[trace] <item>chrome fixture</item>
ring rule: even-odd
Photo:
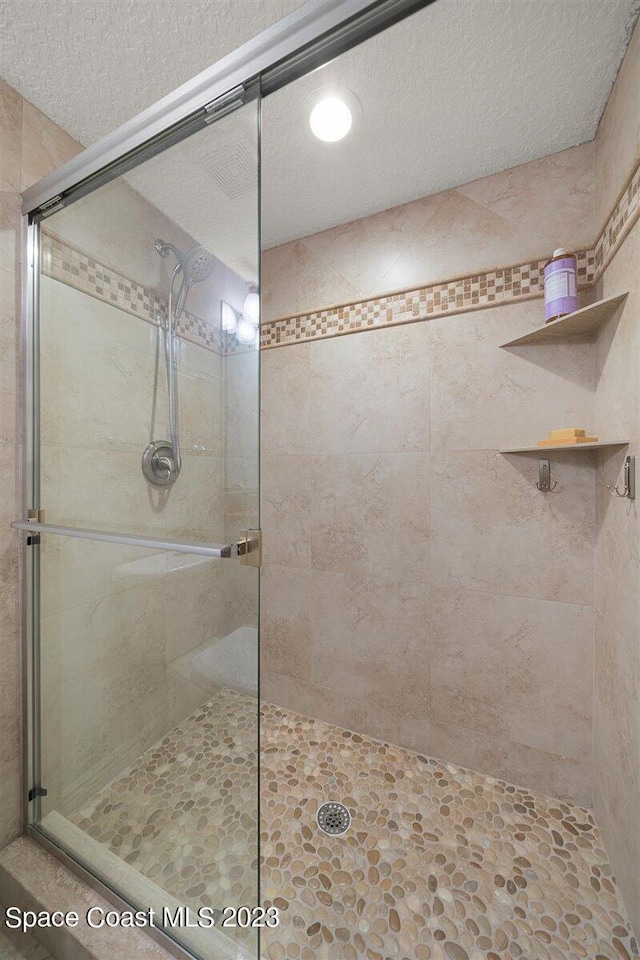
[[[248,566],[261,567],[262,563],[262,532],[260,528],[254,528],[243,531],[243,535],[236,545],[237,549],[237,554],[241,565]]]
[[[146,479],[155,486],[171,486],[177,478],[180,468],[176,467],[176,463],[173,453],[174,448],[169,440],[158,440],[150,443],[144,448],[142,459],[142,470]]]
[[[32,519],[11,522],[11,528],[32,532],[50,534],[95,542],[108,542],[186,554],[193,554],[218,559],[238,559],[241,565],[260,566],[262,554],[262,533],[259,528],[245,531],[239,540],[228,544],[198,543],[176,539],[174,540],[142,535],[130,535],[96,529],[66,527],[46,523],[42,520]]]
[[[555,481],[551,484],[550,460],[544,458],[539,461],[539,481],[536,482],[536,488],[542,492],[549,492],[555,489],[558,485],[557,481]]]
[[[168,393],[170,441],[156,440],[147,445],[142,456],[142,470],[146,479],[155,486],[171,486],[178,478],[182,465],[180,445],[178,385],[177,377],[178,371],[176,347],[175,323],[183,313],[188,293],[194,283],[202,282],[210,277],[215,267],[215,256],[202,245],[195,245],[185,252],[158,237],[154,245],[158,254],[164,258],[172,251],[177,261],[170,280],[167,307],[167,321],[164,330],[164,346]],[[174,308],[173,301],[174,281],[181,272],[182,281]]]
[[[321,830],[328,835],[340,835],[346,832],[350,825],[351,821],[351,816],[349,811],[345,805],[339,802],[330,802],[322,803],[317,812],[316,821]]]
[[[630,500],[635,500],[635,456],[626,456],[623,471],[624,485],[623,489],[619,490],[618,485],[612,486],[607,484],[607,488],[611,496],[617,498],[626,498]]]
[[[201,282],[209,278],[215,267],[215,258],[207,249],[199,245],[194,245],[185,254],[173,245],[159,239],[155,240],[155,248],[161,257],[166,257],[169,251],[173,252],[178,262],[177,266],[174,270],[174,275],[181,269],[183,277],[175,308],[174,320],[179,319],[183,311],[187,295],[192,285],[197,282]],[[168,319],[172,312],[168,309]],[[169,291],[172,296],[172,284]]]

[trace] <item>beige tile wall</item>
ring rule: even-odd
[[[597,131],[594,155],[596,175],[596,191],[595,195],[596,221],[600,227],[611,213],[632,172],[640,160],[640,115],[639,102],[640,80],[640,28],[637,24]]]
[[[183,340],[180,345],[178,384],[182,432],[183,467],[179,482],[169,492],[150,488],[139,468],[142,449],[151,438],[168,437],[164,360],[157,330],[149,324],[53,279],[43,278],[41,286],[41,403],[42,499],[49,523],[220,542],[225,536],[224,512],[223,357]],[[179,658],[205,641],[226,635],[221,561],[194,562],[166,572],[159,552],[74,540],[54,542],[46,538],[42,549],[41,664],[44,739],[42,776],[49,792],[44,807],[68,813],[138,756],[200,702],[206,694],[179,673]],[[155,572],[138,571],[134,563],[160,563]]]
[[[588,143],[450,190],[265,251],[263,255],[263,321],[377,296],[548,256],[557,246],[587,249],[595,238],[594,217],[593,143]]]
[[[172,253],[163,259],[154,249],[154,239],[160,238],[185,251],[196,241],[165,216],[128,183],[126,175],[102,186],[99,191],[90,194],[58,212],[48,222],[48,228],[74,248],[85,252],[111,267],[120,274],[132,279],[156,292],[165,300],[175,262]],[[190,291],[188,305],[190,311],[210,322],[219,319],[219,303],[217,299],[212,302],[211,291],[214,280],[223,297],[240,309],[244,296],[244,285],[238,276],[218,261],[213,281],[194,285]],[[156,168],[162,161],[161,155],[152,161]],[[139,180],[143,180],[144,166],[137,171]],[[238,284],[242,293],[238,303]]]
[[[545,497],[534,490],[538,456],[500,457],[495,447],[533,443],[553,425],[579,423],[602,437],[629,438],[629,452],[640,455],[640,225],[636,224],[614,255],[595,291],[584,291],[585,300],[630,290],[629,300],[593,343],[498,351],[498,344],[541,321],[539,300],[419,323],[408,348],[406,327],[305,342],[263,352],[263,462],[261,503],[265,541],[262,600],[262,687],[264,695],[293,708],[586,804],[593,798],[604,838],[637,930],[640,926],[640,528],[637,506],[610,498],[605,485],[619,482],[626,449],[609,454],[564,453],[551,460],[557,491]],[[632,39],[594,143],[264,253],[263,266],[264,317],[269,320],[545,255],[556,245],[592,246],[640,160],[640,26]]]
[[[540,322],[540,300],[416,324],[305,343],[263,352],[262,517],[266,548],[262,587],[262,690],[265,697],[344,725],[498,775],[522,780],[548,792],[588,802],[591,723],[594,478],[592,458],[566,453],[553,467],[559,490],[547,498],[535,489],[537,458],[498,456],[497,446],[532,442],[560,421],[593,424],[594,360],[590,345],[567,346],[561,359],[553,347],[535,348],[528,353],[498,350],[498,344]]]
[[[597,338],[596,429],[615,432],[631,441],[629,448],[602,458],[597,471],[595,572],[596,576],[595,604],[594,803],[598,823],[637,936],[640,932],[640,503],[610,498],[606,486],[621,482],[624,455],[634,453],[640,465],[640,222],[636,223],[603,273],[598,292],[604,296],[629,291],[627,301]],[[595,146],[596,182],[596,208],[600,217],[607,215],[623,189],[630,171],[640,159],[640,26],[637,26],[598,130]],[[640,467],[636,466],[636,481],[640,482]]]
[[[17,534],[8,526],[19,512],[20,408],[19,404],[21,359],[19,324],[21,271],[20,252],[20,191],[79,152],[81,146],[0,79],[1,139],[2,235],[1,257],[2,331],[0,365],[0,440],[2,501],[0,511],[0,581],[1,585],[0,618],[1,703],[0,824],[0,845],[12,840],[21,831],[20,788],[20,728],[19,587],[19,551]]]
[[[223,356],[187,341],[179,343],[179,384],[183,466],[178,483],[168,491],[149,487],[139,468],[142,449],[150,439],[169,436],[163,346],[156,327],[54,279],[42,281],[42,496],[50,522],[220,543],[237,538],[242,528],[257,526],[257,350]],[[134,572],[132,550],[84,552],[86,565],[95,567],[101,597],[88,596],[77,588],[87,575],[68,562],[77,545],[69,544],[57,569],[54,556],[45,555],[44,574],[56,582],[44,596],[68,598],[66,607],[43,611],[43,631],[52,637],[42,659],[46,691],[48,808],[68,811],[125,766],[214,691],[212,685],[189,676],[183,657],[203,643],[229,634],[238,626],[257,625],[257,572],[214,560],[150,577]],[[137,222],[137,264],[148,283],[159,259],[152,245],[156,236],[175,238],[160,214],[134,194],[131,201]],[[103,259],[125,270],[128,251],[117,250],[111,186],[93,195],[96,248]],[[49,223],[69,240],[91,242],[86,200],[75,223],[72,206]],[[219,304],[219,296],[245,290],[243,280],[235,275],[235,291],[229,291],[229,276],[215,276],[206,289],[206,318]],[[102,650],[98,664],[88,669],[81,651],[87,637]],[[76,752],[69,750],[75,727],[82,731]],[[65,648],[55,643],[64,623]],[[185,247],[194,241],[177,239]],[[123,204],[115,204],[116,218]]]
[[[266,564],[263,574],[263,691],[294,707],[512,779],[585,803],[591,802],[591,690],[593,682],[593,553],[595,522],[595,455],[565,453],[552,462],[558,489],[547,497],[537,493],[537,456],[501,457],[498,446],[531,444],[561,422],[595,429],[596,352],[589,344],[499,350],[499,344],[541,321],[541,301],[530,301],[400,328],[306,343],[264,352],[262,513]],[[265,252],[263,263],[264,316],[269,319],[545,256],[557,245],[590,247],[596,235],[593,143]],[[619,436],[622,425],[600,422],[599,431]]]
[[[222,490],[224,441],[222,409],[224,385],[223,357],[186,341],[180,342],[178,388],[180,400],[181,436],[184,462],[179,484],[167,490],[148,486],[139,467],[143,448],[152,439],[168,437],[165,369],[162,339],[152,325],[46,276],[41,283],[41,443],[43,460],[41,497],[51,523],[216,541],[224,537]]]

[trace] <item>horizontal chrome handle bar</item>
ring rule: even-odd
[[[237,558],[246,552],[246,546],[244,542],[222,545],[207,543],[196,543],[179,540],[170,540],[157,537],[133,535],[125,535],[119,533],[81,528],[69,528],[35,521],[19,520],[12,523],[12,527],[34,533],[43,533],[88,540],[118,543],[125,545],[152,548],[189,554],[195,554],[220,559]]]

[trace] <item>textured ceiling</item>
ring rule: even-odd
[[[302,4],[302,0],[1,0],[0,73],[6,81],[85,146],[95,142]]]
[[[593,137],[628,41],[640,0],[438,0],[434,4],[268,98],[263,103],[262,144],[263,246],[273,246],[576,145]],[[90,144],[300,4],[294,0],[4,0],[1,72],[5,79],[83,143]],[[255,196],[250,188],[255,152],[255,124],[249,107],[235,114],[127,176],[130,182],[185,230],[249,278],[255,271]],[[320,86],[335,84],[347,87],[360,101],[361,113],[349,137],[337,144],[322,144],[309,133],[305,99]]]
[[[623,57],[638,10],[638,0],[441,0],[309,75],[266,99],[263,106],[263,234],[265,246],[271,246],[494,173],[592,139]],[[344,85],[359,98],[363,118],[349,136],[335,144],[322,144],[309,133],[304,102],[309,94],[324,83]]]

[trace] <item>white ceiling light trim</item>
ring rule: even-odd
[[[358,124],[361,119],[362,111],[358,98],[346,87],[325,85],[318,88],[305,98],[303,106],[304,120],[314,137],[326,144],[338,143],[346,137]]]

